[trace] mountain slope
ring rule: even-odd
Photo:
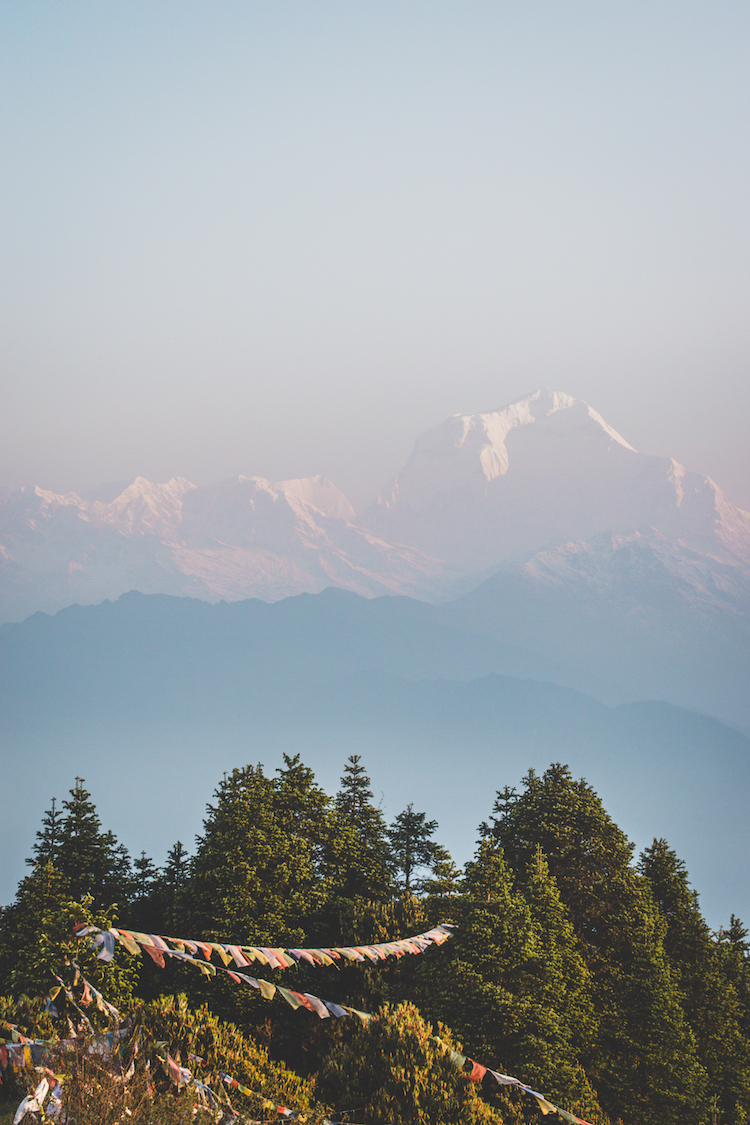
[[[318,592],[331,584],[370,596],[387,592],[424,595],[439,590],[443,567],[415,550],[391,546],[352,523],[353,509],[341,492],[322,476],[273,484],[261,478],[241,477],[201,489],[178,477],[160,486],[139,478],[112,501],[84,499],[74,494],[58,495],[36,488],[13,492],[0,508],[0,620],[20,620],[38,610],[52,612],[71,604],[93,604],[135,589],[148,593],[160,592],[214,601],[258,596],[270,601],[305,591]]]
[[[672,460],[641,455],[584,402],[547,389],[491,414],[457,415],[419,437],[411,458],[389,487],[358,521],[346,497],[323,477],[277,482],[243,476],[200,488],[181,478],[154,485],[140,477],[126,488],[106,486],[86,496],[59,495],[36,488],[11,492],[0,505],[0,620],[19,620],[38,609],[52,612],[74,603],[91,604],[134,589],[215,600],[257,597],[270,601],[332,585],[368,596],[392,593],[438,601],[476,586],[503,562],[535,553],[557,541],[584,542],[605,533],[657,532],[672,544],[736,566],[750,566],[750,516],[733,506],[709,478],[689,472]]]
[[[750,564],[750,515],[733,506],[710,478],[689,472],[672,460],[639,454],[586,403],[556,391],[540,390],[503,410],[488,414],[456,415],[419,437],[408,463],[361,518],[364,525],[391,542],[406,542],[467,572],[475,574],[506,559],[540,549],[553,539],[585,540],[603,532],[621,533],[653,526],[668,539],[728,561]]]
[[[507,563],[474,590],[440,609],[447,624],[511,645],[519,645],[568,671],[569,681],[581,690],[614,700],[654,698],[707,712],[750,732],[750,701],[747,686],[750,669],[750,574],[748,568],[719,561],[671,542],[655,531],[618,536],[605,533],[586,542],[564,542]],[[606,679],[614,694],[602,696],[599,686]]]
[[[53,794],[63,796],[77,775],[85,777],[105,820],[134,852],[144,848],[160,861],[176,838],[190,841],[223,770],[260,759],[272,770],[284,753],[300,752],[333,792],[347,755],[362,752],[377,794],[383,793],[389,821],[410,801],[440,821],[440,837],[460,861],[472,854],[478,821],[489,814],[495,789],[517,784],[530,765],[541,771],[553,760],[564,760],[599,789],[609,810],[641,846],[664,834],[685,858],[715,925],[744,910],[744,858],[750,837],[743,806],[750,775],[750,742],[713,719],[663,704],[634,703],[613,708],[569,688],[525,679],[519,663],[529,655],[448,626],[437,608],[401,598],[365,599],[340,590],[267,604],[258,601],[212,605],[189,599],[134,594],[98,607],[72,607],[51,618],[41,614],[0,630],[0,726],[4,737],[3,816],[0,831],[6,884],[0,892],[7,902],[33,843],[33,832]]]

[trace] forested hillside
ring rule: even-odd
[[[487,798],[473,859],[460,871],[440,842],[440,826],[411,804],[388,825],[373,798],[364,764],[353,754],[334,796],[325,793],[299,758],[290,756],[272,778],[258,765],[236,769],[218,783],[194,849],[177,840],[159,867],[144,853],[133,859],[102,824],[82,778],[46,813],[16,899],[0,914],[0,1011],[6,1037],[2,1094],[13,1107],[38,1081],[7,1054],[25,1035],[50,1049],[108,1034],[119,1036],[117,1091],[141,1079],[144,1091],[127,1112],[132,1120],[189,1120],[193,1108],[218,1120],[269,1120],[283,1114],[357,1122],[520,1122],[553,1111],[594,1124],[744,1123],[750,1110],[750,962],[746,929],[733,915],[716,934],[706,925],[683,863],[663,839],[638,856],[590,786],[559,763]],[[62,1110],[86,1124],[80,1066],[61,1083]],[[97,1097],[114,1099],[101,1079]]]

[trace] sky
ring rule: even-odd
[[[749,227],[750,6],[743,2],[526,0],[361,0],[78,2],[7,0],[0,5],[0,345],[1,349],[0,486],[86,491],[108,481],[183,476],[200,485],[242,473],[276,480],[323,473],[361,509],[408,458],[417,434],[453,413],[495,410],[544,385],[584,398],[639,451],[670,456],[715,479],[734,502],[750,509],[750,280]]]

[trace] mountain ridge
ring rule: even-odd
[[[271,603],[256,601],[210,604],[193,599],[135,593],[99,606],[69,607],[53,617],[42,614],[0,628],[0,714],[7,757],[4,775],[6,809],[0,831],[4,853],[20,872],[31,845],[27,824],[40,818],[53,792],[64,792],[76,774],[108,795],[107,819],[123,839],[120,823],[144,827],[138,847],[161,856],[188,824],[199,832],[204,800],[226,769],[260,758],[272,766],[283,752],[298,753],[331,788],[348,754],[362,753],[376,792],[387,793],[389,817],[415,799],[447,828],[446,842],[458,859],[467,858],[474,843],[477,808],[488,814],[493,789],[516,782],[531,767],[544,770],[552,760],[565,760],[601,792],[642,846],[664,834],[688,862],[719,921],[728,902],[735,911],[746,909],[736,897],[748,835],[742,810],[750,774],[750,741],[710,716],[667,703],[630,700],[603,702],[575,688],[534,678],[534,654],[458,629],[444,620],[442,608],[399,597],[367,598],[335,589]],[[30,788],[29,776],[45,779]]]
[[[750,565],[750,515],[733,506],[709,478],[690,473],[673,460],[642,456],[587,404],[559,391],[539,390],[498,412],[453,416],[420,436],[403,470],[358,521],[345,495],[322,476],[277,482],[243,476],[199,488],[180,476],[158,485],[139,477],[107,501],[94,489],[89,500],[74,493],[60,495],[37,487],[16,490],[0,506],[1,615],[6,619],[21,619],[39,607],[47,610],[118,595],[131,588],[212,599],[257,596],[271,600],[333,584],[372,596],[388,591],[436,600],[449,595],[452,583],[482,581],[494,567],[562,536],[573,542],[606,532],[620,533],[651,526],[673,542],[740,565]]]

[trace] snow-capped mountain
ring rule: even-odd
[[[382,593],[423,594],[436,591],[444,569],[439,564],[408,548],[391,546],[352,522],[354,512],[343,494],[322,476],[273,484],[261,478],[240,477],[200,489],[179,477],[160,485],[139,478],[110,501],[85,499],[75,494],[58,495],[35,487],[12,492],[0,509],[0,619],[19,620],[40,609],[52,613],[67,605],[96,603],[134,589],[147,593],[170,593],[213,601],[259,597],[269,602],[300,592],[316,592],[332,585],[370,596]]]
[[[687,553],[745,572],[750,564],[750,515],[733,506],[710,478],[689,472],[672,460],[638,453],[587,404],[556,391],[541,390],[495,413],[456,415],[420,436],[407,464],[359,521],[346,497],[325,477],[275,482],[243,476],[200,488],[181,478],[155,485],[140,477],[127,486],[104,487],[84,496],[28,488],[9,493],[0,504],[0,620],[17,621],[39,609],[52,612],[74,603],[92,604],[134,589],[146,593],[168,593],[214,601],[257,597],[269,601],[335,586],[368,596],[392,592],[438,602],[472,589],[503,565],[547,551],[545,563],[534,563],[539,591],[552,573],[567,583],[573,557],[579,569],[578,597],[591,597],[597,582],[615,588],[627,554],[591,548],[600,560],[598,577],[580,570],[589,544],[598,536],[623,537],[639,531],[643,542],[663,541],[662,553],[676,550],[682,574]],[[694,603],[709,594],[694,590]],[[626,564],[638,569],[633,551]],[[643,577],[633,573],[634,589]]]
[[[455,416],[421,435],[407,464],[362,517],[362,524],[390,542],[406,542],[470,574],[492,568],[505,560],[541,548],[554,539],[583,540],[605,532],[621,533],[642,528],[655,528],[668,539],[728,561],[750,563],[750,515],[731,505],[716,484],[705,476],[689,472],[671,459],[640,454],[586,403],[556,391],[541,390],[498,412]]]

